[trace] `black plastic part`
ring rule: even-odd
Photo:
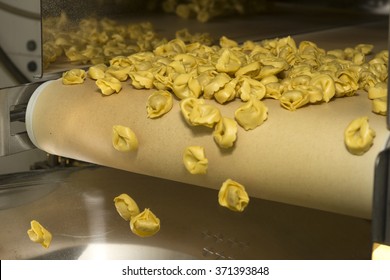
[[[378,155],[375,169],[374,188],[373,198],[372,217],[372,235],[373,241],[381,244],[390,245],[390,187],[389,189],[390,181],[390,149],[388,148]]]

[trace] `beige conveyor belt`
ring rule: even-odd
[[[268,120],[261,126],[252,131],[245,131],[239,126],[238,137],[234,150],[220,150],[212,138],[212,130],[204,127],[189,127],[181,116],[177,100],[170,112],[161,118],[152,120],[146,117],[146,101],[151,91],[133,89],[127,81],[120,93],[105,97],[101,95],[92,80],[87,79],[83,85],[66,86],[59,80],[51,81],[44,84],[35,92],[29,103],[27,113],[27,126],[30,137],[38,148],[50,153],[129,171],[211,188],[218,189],[228,177],[245,185],[250,196],[359,217],[370,218],[375,158],[385,146],[389,136],[384,117],[371,113],[371,103],[365,92],[359,92],[357,96],[336,99],[327,104],[313,105],[291,112],[281,108],[277,100],[265,100],[269,113]],[[343,140],[344,129],[354,118],[368,115],[371,127],[377,132],[373,147],[364,156],[353,156],[346,150]],[[192,175],[187,172],[182,161],[183,150],[190,145],[204,145],[209,164],[208,174],[204,175]],[[139,151],[128,153],[117,152],[112,146],[111,139],[112,126],[118,124],[131,127],[138,137],[139,143]],[[219,107],[223,116],[234,117],[234,112],[241,104],[239,100]],[[215,101],[208,101],[216,105]]]

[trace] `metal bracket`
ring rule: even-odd
[[[25,108],[32,94],[39,85],[39,83],[29,84],[0,90],[0,156],[10,155],[35,148],[28,136],[25,128],[24,119]]]

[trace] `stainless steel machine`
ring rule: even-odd
[[[190,132],[174,112],[156,126],[140,118],[144,109],[143,97],[136,101],[132,112],[122,109],[128,97],[113,102],[79,98],[74,102],[67,99],[70,92],[80,95],[91,87],[91,82],[81,89],[64,87],[59,79],[64,71],[74,68],[87,68],[94,62],[78,60],[68,61],[64,53],[58,53],[56,59],[47,60],[50,55],[46,45],[48,38],[60,38],[64,34],[53,26],[77,32],[77,25],[85,18],[107,18],[122,24],[150,22],[158,36],[173,40],[177,31],[185,28],[192,33],[207,33],[217,42],[223,35],[240,43],[292,36],[296,42],[311,41],[328,50],[353,47],[361,43],[374,44],[373,53],[388,49],[388,1],[287,1],[214,1],[217,8],[223,2],[230,4],[220,12],[201,17],[192,10],[184,19],[177,7],[203,1],[144,1],[98,1],[0,0],[0,220],[4,226],[0,236],[0,259],[353,259],[370,259],[373,242],[390,245],[387,141],[389,134],[386,117],[372,114],[363,93],[357,95],[354,107],[346,97],[300,114],[280,111],[279,105],[270,104],[271,115],[267,123],[267,138],[256,132],[239,135],[240,145],[228,153],[213,150],[204,131]],[[161,218],[161,231],[151,238],[141,238],[132,234],[127,223],[116,213],[112,198],[122,193],[128,193],[144,208],[151,208]],[[105,126],[125,118],[132,119],[147,147],[132,158],[115,156],[113,152],[105,150],[105,141],[98,138]],[[347,154],[337,135],[326,139],[326,135],[336,135],[349,119],[363,113],[368,115],[377,132],[374,145],[367,155],[357,157]],[[206,177],[189,176],[175,159],[176,148],[186,144],[190,137],[210,148],[210,161],[218,163]],[[251,197],[249,207],[242,213],[232,212],[218,205],[218,182],[230,175],[244,182]],[[48,250],[30,241],[26,233],[32,219],[40,220],[54,235]],[[106,53],[93,58],[107,59]],[[158,131],[159,127],[166,129],[167,133]],[[319,119],[320,115],[327,116],[327,120]],[[39,103],[44,95],[47,102]],[[226,112],[232,109],[228,103]]]

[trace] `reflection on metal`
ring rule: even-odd
[[[211,259],[369,259],[371,250],[370,235],[370,223],[361,219],[257,199],[253,198],[244,213],[235,213],[219,206],[217,200],[218,191],[107,168],[97,167],[93,168],[75,168],[33,172],[0,177],[0,219],[7,229],[0,232],[2,242],[1,255],[2,259]],[[136,199],[140,207],[152,209],[161,219],[161,230],[153,237],[141,238],[132,233],[128,223],[118,215],[112,199],[120,193],[127,193]],[[26,233],[32,219],[39,220],[53,235],[53,241],[48,249],[44,249],[38,244],[31,242]]]

